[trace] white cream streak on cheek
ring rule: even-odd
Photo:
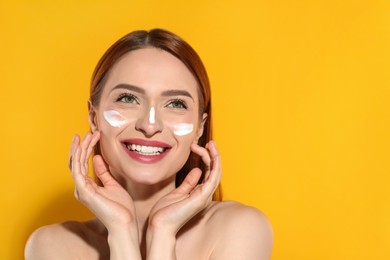
[[[113,127],[120,127],[127,123],[128,121],[124,116],[117,111],[115,110],[109,110],[103,112],[104,119]]]
[[[149,122],[150,124],[154,124],[155,122],[155,111],[154,107],[151,107],[149,115]]]
[[[186,135],[191,133],[193,130],[193,124],[182,123],[173,126],[174,132],[175,135],[180,136]]]

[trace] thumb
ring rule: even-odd
[[[199,168],[194,168],[188,173],[186,177],[182,183],[175,191],[175,193],[184,194],[190,194],[192,190],[196,187],[201,176],[202,172]]]

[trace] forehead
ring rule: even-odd
[[[146,93],[155,93],[162,91],[173,89],[185,90],[191,93],[197,98],[198,86],[196,79],[184,64],[177,58],[171,54],[160,49],[150,47],[129,52],[119,59],[110,70],[107,79],[104,92],[108,91],[117,85],[122,83],[126,83],[140,87],[145,89]]]

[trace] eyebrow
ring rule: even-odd
[[[162,96],[186,96],[190,98],[194,101],[194,99],[190,93],[188,91],[184,90],[167,90],[162,93]]]
[[[171,96],[186,96],[190,98],[194,101],[194,99],[190,93],[188,91],[184,90],[177,90],[173,89],[171,90],[167,90],[162,92],[162,96],[168,97]],[[142,94],[146,94],[146,92],[143,88],[133,85],[125,83],[122,83],[117,85],[111,90],[121,89],[125,89],[136,92]]]
[[[125,89],[136,92],[141,94],[145,94],[146,93],[145,90],[137,86],[129,84],[123,83],[117,85],[111,90],[121,89]]]

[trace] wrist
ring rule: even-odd
[[[175,237],[179,229],[176,225],[172,225],[172,223],[161,220],[157,218],[151,218],[153,219],[149,219],[147,231],[147,233],[154,234],[158,235],[171,236]]]
[[[133,231],[133,230],[128,229],[125,229],[121,230],[115,230],[117,231],[110,230],[108,231],[108,235],[107,239],[109,243],[112,242],[118,241],[122,239],[126,240],[137,241],[138,243],[138,234]]]
[[[149,240],[153,240],[166,239],[170,241],[176,241],[176,232],[174,232],[170,230],[165,228],[161,228],[152,226],[149,226],[146,233],[146,237],[147,241]]]
[[[131,229],[122,228],[120,231],[120,229],[112,230],[112,229],[108,231],[108,236],[107,240],[109,245],[110,251],[110,259],[141,259],[140,249],[139,244],[138,233]]]
[[[110,242],[110,240],[124,239],[128,240],[132,240],[137,242],[139,241],[139,237],[137,225],[131,225],[129,226],[112,226],[108,228],[107,227],[108,235],[108,242]]]
[[[167,231],[162,229],[148,228],[146,236],[147,246],[147,259],[150,260],[161,259],[165,259],[169,260],[176,259],[176,235],[171,232],[167,232]]]

